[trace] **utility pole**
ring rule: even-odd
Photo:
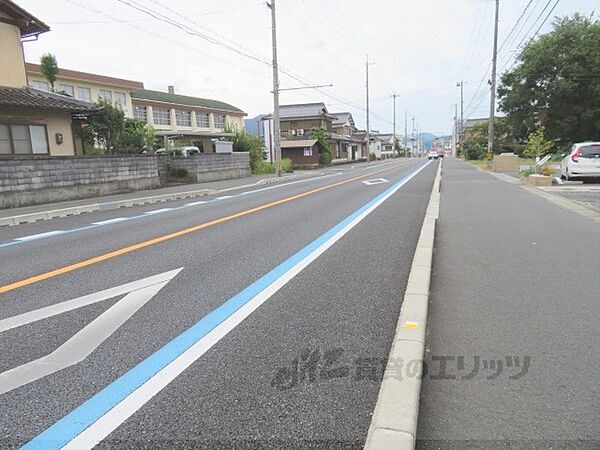
[[[411,154],[415,155],[414,148],[416,143],[415,140],[415,118],[413,115],[412,120],[412,130],[411,149]]]
[[[405,118],[404,137],[405,156],[406,159],[408,156],[408,150],[407,141],[408,137],[407,130],[407,111],[405,111]]]
[[[396,148],[396,99],[399,95],[395,93],[391,96],[393,99],[393,146],[392,148],[393,152],[392,154],[395,158]]]
[[[460,124],[458,130],[458,140],[462,148],[464,128],[464,81],[459,81],[461,82],[457,82],[456,86],[461,88],[460,89]]]
[[[456,103],[455,106],[454,124],[455,132],[455,156],[457,156],[457,152],[459,144],[459,135],[458,114],[458,107]],[[465,157],[464,156],[461,151],[461,156]]]
[[[369,66],[374,63],[369,63],[368,56],[366,54],[366,61],[365,65],[366,69],[366,147],[367,145],[366,154],[366,158],[368,162],[370,158],[370,125],[369,102]]]
[[[272,31],[272,49],[273,85],[273,103],[274,107],[273,116],[273,127],[274,153],[278,177],[282,175],[281,166],[281,145],[279,103],[279,84],[278,65],[277,50],[276,27],[276,15],[275,0],[271,0],[271,3],[267,3],[267,6],[271,9]]]
[[[499,0],[495,0],[495,20],[494,37],[493,52],[492,73],[490,99],[490,109],[488,133],[488,141],[487,164],[488,170],[492,169],[493,149],[494,125],[495,108],[496,88],[497,64],[497,52],[498,38],[499,16]]]

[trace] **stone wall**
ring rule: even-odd
[[[152,156],[116,156],[112,157],[47,157],[0,159],[0,208],[14,207],[77,199],[159,187],[160,183],[156,158]]]
[[[214,153],[197,155],[188,158],[180,157],[171,158],[172,167],[177,167],[184,168],[188,173],[188,179],[192,182],[198,183],[202,182],[222,180],[251,176],[249,152],[234,152],[230,154],[220,154]],[[160,157],[159,170],[162,178],[171,177],[167,172],[167,157]]]
[[[48,156],[0,158],[0,208],[16,207],[94,197],[132,191],[158,188],[166,179],[166,158],[152,155],[132,155],[130,156],[64,157],[52,157]],[[221,180],[250,176],[249,154],[240,152],[231,154],[203,154],[188,158],[173,158],[174,165],[188,170],[187,182],[199,182]]]

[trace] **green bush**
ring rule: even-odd
[[[276,167],[272,164],[265,161],[259,161],[255,166],[253,171],[253,174],[261,175],[266,174],[272,174],[276,172]]]
[[[531,175],[535,174],[535,169],[534,169],[531,167],[529,167],[529,168],[521,170],[521,175],[525,177],[529,177]]]
[[[463,145],[463,149],[464,153],[466,159],[471,160],[480,160],[485,157],[487,152],[487,148],[479,142],[472,140],[466,140]]]
[[[315,127],[311,129],[311,138],[318,140],[319,158],[319,164],[324,165],[328,165],[332,161],[333,157],[330,144],[329,139],[326,132],[323,128],[319,127]]]
[[[370,152],[369,155],[369,160],[376,160],[376,154],[374,152]]]
[[[284,158],[283,160],[282,158],[282,167],[281,165],[282,172],[288,173],[292,173],[293,171],[293,164],[292,160],[288,158]]]

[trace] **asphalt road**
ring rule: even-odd
[[[103,439],[99,448],[361,448],[364,442],[379,389],[382,364],[389,352],[416,243],[438,163],[413,160],[346,167],[322,177],[254,192],[243,191],[206,203],[183,201],[101,212],[0,229],[0,330],[0,393],[0,447],[56,448],[71,441],[76,427]],[[144,281],[114,294],[81,297],[167,272],[165,279]],[[365,216],[366,207],[382,194],[390,197]],[[37,310],[17,323],[13,317]],[[196,345],[186,347],[190,336],[197,336]],[[51,359],[33,362],[58,349]],[[379,185],[362,182],[383,178]],[[241,310],[248,314],[234,323]],[[62,311],[52,311],[52,305],[61,305]],[[187,358],[185,367],[174,364]],[[173,381],[161,384],[170,373]],[[385,194],[394,185],[398,191]]]
[[[429,370],[422,383],[417,448],[454,449],[600,449],[600,402],[599,381],[600,359],[600,227],[591,220],[563,209],[514,185],[478,171],[464,163],[449,159],[443,163],[442,196],[433,266],[425,361]]]

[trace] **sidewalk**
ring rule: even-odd
[[[450,158],[444,162],[440,216],[436,235],[426,347],[427,374],[422,381],[417,448],[600,448],[600,397],[598,389],[600,322],[600,225],[587,218],[565,210],[521,188],[479,171],[465,163]]]
[[[107,196],[29,206],[16,208],[0,209],[0,226],[13,225],[30,221],[50,219],[56,217],[61,217],[89,212],[150,203],[202,196],[248,187],[280,183],[315,177],[323,174],[319,171],[309,170],[307,171],[299,171],[279,177],[275,174],[258,175],[236,179],[171,186],[157,189],[137,191]]]

